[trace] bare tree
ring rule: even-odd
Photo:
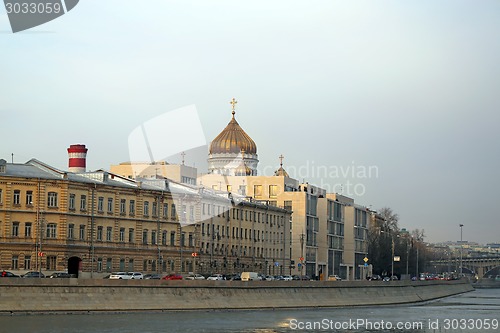
[[[383,229],[389,231],[394,232],[398,232],[399,230],[398,221],[399,223],[399,215],[395,213],[394,213],[392,209],[388,207],[384,207],[379,210],[379,214],[384,218],[384,222]]]
[[[425,237],[425,233],[424,229],[416,229],[411,232],[412,238],[416,240],[417,241],[421,242],[423,241]]]

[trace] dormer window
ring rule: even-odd
[[[2,159],[0,159],[0,173],[6,173],[6,160]]]

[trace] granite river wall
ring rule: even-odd
[[[422,302],[472,291],[473,287],[466,281],[393,281],[389,282],[375,281],[256,281],[243,282],[239,281],[184,281],[138,280],[58,279],[27,279],[5,278],[0,280],[0,314],[59,312],[67,313],[92,312],[211,310],[239,310],[274,308],[315,308],[403,304]]]

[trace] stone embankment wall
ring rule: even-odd
[[[182,310],[237,309],[291,308],[384,305],[420,302],[472,291],[471,284],[460,281],[398,281],[386,282],[370,281],[300,281],[282,282],[252,281],[248,282],[234,281],[181,281],[125,280],[57,279],[30,279],[4,278],[0,281],[0,314],[36,312],[58,312],[129,311],[175,311]]]

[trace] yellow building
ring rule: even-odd
[[[110,165],[110,172],[129,179],[144,178],[154,178],[161,176],[180,183],[192,185],[196,185],[197,169],[183,164],[179,165],[167,163],[163,161],[149,163],[143,162],[124,162],[117,165]]]
[[[267,257],[282,255],[284,239],[278,240],[279,231],[284,223],[290,219],[290,212],[279,208],[226,197],[162,178],[132,180],[101,170],[95,172],[79,173],[64,172],[36,160],[31,160],[25,164],[12,164],[0,159],[0,269],[7,269],[21,273],[32,270],[47,272],[66,271],[80,277],[100,277],[112,271],[140,271],[147,273],[223,272],[227,273],[240,272],[251,267],[265,270]],[[212,209],[210,215],[204,209]],[[214,239],[214,230],[218,231]]]
[[[304,275],[325,279],[330,275],[338,275],[347,279],[363,278],[366,253],[367,221],[365,208],[354,204],[354,200],[337,194],[327,194],[325,190],[316,186],[291,178],[283,167],[282,156],[280,166],[272,176],[258,176],[253,163],[245,158],[248,151],[257,154],[257,145],[241,128],[235,119],[234,103],[231,122],[210,144],[209,169],[207,174],[199,174],[197,183],[202,187],[249,197],[256,201],[264,202],[269,205],[288,209],[293,211],[291,224],[287,231],[290,241],[286,256],[290,258],[289,266],[291,274]],[[226,160],[216,168],[212,166],[213,152],[222,153],[225,148]]]

